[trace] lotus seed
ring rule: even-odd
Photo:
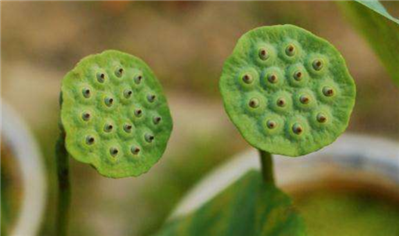
[[[90,136],[87,136],[86,139],[86,144],[90,145],[94,144],[95,140],[94,137]]]
[[[301,127],[299,124],[295,124],[292,126],[292,130],[295,134],[300,135],[303,131],[302,125]]]
[[[256,98],[252,98],[251,100],[250,98],[249,105],[250,107],[255,108],[259,107],[260,103],[258,99]]]
[[[273,74],[272,74],[268,77],[268,81],[273,84],[277,83],[278,79],[277,75]]]
[[[310,100],[309,97],[308,97],[304,95],[300,97],[300,101],[302,104],[306,104],[309,103]]]
[[[327,118],[324,114],[320,113],[317,115],[317,121],[320,123],[325,123],[327,120]]]
[[[328,87],[324,87],[323,90],[323,94],[328,97],[330,97],[334,95],[334,90],[332,88]]]
[[[105,104],[109,107],[111,107],[114,101],[114,99],[112,98],[105,98],[104,100]]]
[[[151,143],[153,141],[155,137],[153,135],[149,134],[145,134],[145,140],[149,143]]]
[[[125,98],[130,98],[133,92],[131,91],[133,90],[129,90],[127,89],[125,90],[124,90],[123,94]]]
[[[297,81],[301,81],[303,77],[302,75],[303,75],[301,71],[298,71],[294,73],[294,79]]]
[[[101,83],[103,83],[105,80],[105,74],[103,73],[99,73],[97,76],[97,81]]]
[[[155,101],[156,97],[155,95],[148,95],[147,98],[148,101],[152,103],[153,102]]]
[[[277,105],[280,107],[284,107],[286,104],[285,100],[283,98],[279,98],[277,101]]]
[[[270,129],[274,129],[277,125],[275,121],[271,120],[267,121],[267,127]]]
[[[85,98],[89,98],[91,95],[91,94],[90,90],[86,88],[87,89],[83,89],[82,93]]]
[[[86,121],[90,120],[91,116],[90,113],[85,112],[85,113],[82,114],[82,119]]]
[[[125,124],[124,127],[123,126],[125,132],[130,133],[132,129],[132,125],[128,124]]]
[[[285,51],[288,56],[294,56],[295,54],[295,49],[294,45],[289,45],[287,46]]]
[[[155,118],[154,116],[153,122],[154,120],[154,124],[157,124],[155,125],[159,124],[160,121],[161,123],[162,118],[158,116],[156,116]]]
[[[142,110],[140,109],[136,109],[134,112],[135,116],[137,117],[141,117],[142,113]]]
[[[312,63],[312,67],[313,65],[314,70],[319,71],[323,68],[323,62],[320,60],[316,60]]]
[[[118,77],[122,77],[123,73],[123,68],[119,68],[119,69],[115,71],[115,75]]]
[[[245,74],[242,78],[243,81],[247,84],[249,84],[253,82],[253,80],[252,76],[248,75],[249,74]]]
[[[136,155],[140,152],[140,148],[136,147],[131,147],[131,150],[132,154]]]
[[[110,153],[113,157],[117,156],[117,155],[119,152],[120,151],[116,148],[112,147],[111,149],[110,147]]]
[[[267,60],[269,56],[269,53],[268,55],[267,50],[262,48],[262,49],[259,50],[259,55],[260,59],[265,60]]]
[[[113,129],[113,125],[109,124],[106,124],[104,127],[104,131],[107,132],[111,132]]]
[[[143,78],[143,76],[141,75],[139,75],[134,78],[134,79],[136,83],[136,84],[140,84]]]

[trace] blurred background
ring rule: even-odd
[[[149,235],[157,231],[170,212],[187,190],[207,172],[234,154],[250,147],[241,137],[225,114],[218,90],[218,81],[224,61],[233,49],[238,38],[247,31],[259,26],[279,24],[294,24],[309,30],[333,43],[342,53],[357,84],[357,100],[348,131],[385,137],[399,141],[399,90],[390,79],[379,61],[367,44],[347,22],[335,2],[115,2],[1,2],[1,87],[2,99],[12,106],[25,120],[39,142],[46,166],[49,188],[45,219],[39,235],[51,235],[53,228],[56,178],[54,160],[54,145],[59,133],[57,125],[59,114],[58,99],[62,77],[83,57],[109,49],[117,49],[138,56],[149,64],[165,88],[174,120],[174,130],[166,154],[150,172],[140,177],[114,180],[102,177],[93,168],[70,159],[73,191],[70,228],[70,235]],[[6,140],[2,139],[1,159],[2,179],[2,197],[12,196],[8,206],[11,216],[18,210],[18,196],[24,191],[18,188],[18,168],[13,161],[13,152],[8,147]],[[399,2],[383,2],[393,16],[399,16]],[[3,191],[8,187],[10,191]]]

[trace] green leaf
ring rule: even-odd
[[[281,236],[285,235],[294,236],[299,236],[306,235],[305,228],[302,218],[296,213],[292,205],[291,199],[272,184],[266,184],[262,182],[261,174],[257,171],[250,171],[244,176],[213,199],[189,215],[172,220],[167,223],[157,236],[192,236],[196,235],[201,236],[205,235],[209,236],[213,235],[218,236],[266,235]]]
[[[358,0],[356,1],[344,1],[339,3],[341,8],[353,24],[366,39],[380,58],[391,77],[398,87],[399,85],[399,70],[396,69],[399,64],[399,20],[391,16],[380,2],[376,0],[374,1],[364,1]]]

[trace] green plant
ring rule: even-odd
[[[272,153],[295,157],[313,152],[331,143],[346,129],[355,101],[356,91],[354,82],[348,71],[342,56],[331,44],[303,29],[292,25],[280,25],[278,26],[262,27],[249,31],[240,38],[233,52],[225,63],[220,81],[220,90],[223,98],[225,109],[231,120],[246,140],[260,152],[262,175],[255,172],[249,173],[189,216],[171,220],[159,235],[306,235],[302,220],[294,211],[290,198],[276,188],[274,182]]]
[[[90,164],[102,175],[113,178],[119,178],[133,176],[138,176],[148,171],[160,158],[164,152],[172,130],[172,120],[168,106],[160,84],[151,70],[142,60],[128,54],[112,50],[108,50],[100,54],[89,56],[80,61],[75,68],[64,77],[62,83],[60,103],[61,107],[61,120],[60,125],[61,133],[56,150],[60,192],[57,219],[57,235],[66,235],[67,229],[67,217],[70,198],[70,189],[68,177],[68,155],[81,162]]]

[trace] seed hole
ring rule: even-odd
[[[118,77],[122,77],[124,71],[123,68],[120,68],[115,71],[115,75]]]
[[[141,149],[137,147],[131,147],[131,150],[132,154],[136,155],[140,153]]]
[[[253,80],[252,76],[251,76],[247,74],[245,74],[242,78],[242,79],[244,83],[249,84],[253,82]]]
[[[288,56],[294,56],[295,54],[295,50],[296,52],[294,45],[289,45],[287,46],[285,51]]]
[[[124,131],[128,133],[130,133],[132,129],[132,125],[128,124],[125,124],[124,127]]]
[[[153,120],[154,124],[159,124],[161,122],[162,118],[160,117],[154,117]]]
[[[109,107],[111,107],[114,102],[114,99],[112,98],[105,98],[104,103],[105,101],[105,104]]]
[[[310,100],[310,98],[304,95],[300,97],[300,102],[303,104],[308,104]]]
[[[88,88],[84,89],[83,89],[82,93],[85,98],[90,98],[91,94],[91,93],[90,89],[86,89]]]
[[[255,108],[259,107],[260,103],[258,99],[257,98],[254,98],[250,99],[250,100],[248,104],[251,108]]]
[[[107,132],[111,132],[113,129],[113,125],[109,124],[106,124],[104,127],[104,131]]]
[[[268,77],[268,81],[273,84],[277,83],[278,79],[277,75],[273,74],[272,74]]]
[[[275,121],[271,120],[267,121],[267,127],[270,129],[274,129],[277,125]]]
[[[145,134],[145,140],[149,143],[154,142],[152,141],[156,138],[152,135],[150,134]]]
[[[283,98],[279,98],[277,101],[277,105],[280,107],[284,107],[286,104],[285,100]]]
[[[142,111],[141,109],[136,109],[134,112],[135,116],[137,117],[141,117],[143,112]]]
[[[269,58],[269,54],[266,49],[263,48],[259,50],[259,54],[258,54],[260,59],[263,60],[267,60]]]
[[[313,61],[312,65],[314,69],[314,70],[319,71],[323,68],[323,61],[317,59]]]
[[[147,95],[147,100],[152,103],[153,102],[155,101],[156,97],[155,95]]]
[[[111,149],[109,150],[111,155],[114,157],[116,157],[119,152],[120,151],[116,148],[112,147],[113,148],[109,148]]]
[[[136,84],[140,84],[143,78],[143,76],[141,75],[137,75],[134,79],[136,83]]]
[[[316,117],[318,122],[321,123],[325,123],[327,120],[327,118],[324,114],[320,113],[316,115],[318,116]]]
[[[333,89],[329,87],[324,87],[323,90],[323,94],[328,97],[330,97],[334,95],[335,94],[334,89]]]
[[[292,130],[295,134],[300,135],[303,131],[303,130],[302,126],[298,124],[294,124],[292,127]]]
[[[104,83],[105,79],[105,74],[104,73],[101,73],[97,74],[97,81],[100,83]]]
[[[303,77],[303,73],[301,71],[297,71],[296,73],[295,71],[294,78],[296,81],[301,81]]]
[[[94,144],[95,140],[95,138],[91,136],[87,136],[86,139],[86,144],[90,145]]]
[[[86,112],[82,114],[82,119],[86,121],[89,121],[91,117],[90,113]]]
[[[133,93],[132,90],[127,90],[129,89],[125,90],[124,90],[123,94],[125,98],[130,98]]]

